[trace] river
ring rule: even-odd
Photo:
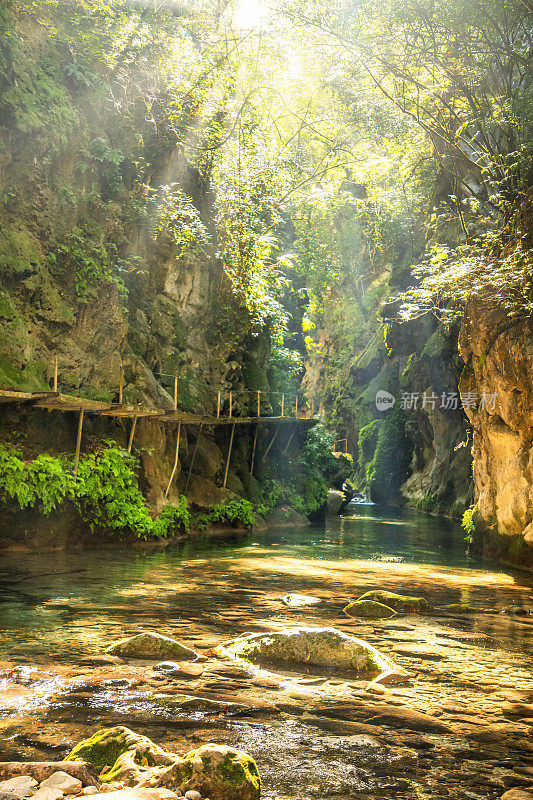
[[[456,523],[412,511],[357,504],[323,526],[265,529],[230,542],[205,539],[163,549],[97,549],[43,554],[3,553],[0,577],[0,759],[56,760],[66,755],[74,744],[99,728],[123,723],[169,749],[183,753],[207,741],[229,743],[255,756],[263,779],[263,796],[269,800],[312,800],[340,798],[497,798],[509,787],[533,786],[533,575],[474,561],[466,555],[462,532]],[[341,675],[240,669],[214,656],[215,645],[241,634],[299,626],[333,626],[371,642],[414,676],[407,685],[381,686]],[[104,648],[117,639],[149,629],[177,638],[204,655],[199,674],[174,678],[156,672],[145,662],[102,663]],[[358,621],[343,615],[343,606],[371,588],[425,596],[435,610],[429,615],[400,615],[390,620]],[[323,602],[312,607],[289,608],[280,599],[289,592],[315,596]],[[445,613],[438,608],[451,603],[464,603],[477,611],[467,615]]]

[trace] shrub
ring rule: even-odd
[[[196,519],[196,527],[200,530],[204,530],[212,523],[219,522],[235,526],[239,524],[246,528],[252,528],[256,521],[252,503],[246,499],[233,500],[213,506],[209,513],[198,515]]]
[[[181,528],[189,533],[191,516],[184,496],[180,497],[177,505],[167,505],[157,520],[152,518],[139,487],[134,470],[137,460],[126,451],[116,446],[111,446],[100,452],[84,456],[79,461],[77,480],[74,479],[72,463],[64,459],[43,454],[31,461],[24,461],[21,453],[12,448],[0,445],[0,497],[4,502],[9,498],[14,499],[21,509],[32,507],[38,508],[41,513],[48,515],[66,499],[70,499],[75,503],[82,518],[93,532],[96,526],[115,531],[132,531],[137,537],[145,539],[149,536],[167,537]]]
[[[42,454],[32,461],[28,462],[23,460],[22,455],[19,451],[2,445],[0,449],[0,494],[4,502],[9,497],[17,502],[21,509],[28,507],[37,507],[43,514],[48,516],[65,498],[74,497],[74,481],[73,476],[67,464],[61,459]]]

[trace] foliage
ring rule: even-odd
[[[461,525],[465,533],[465,541],[470,544],[472,544],[474,540],[474,536],[476,532],[475,516],[478,509],[476,504],[473,504],[463,513]]]
[[[164,507],[160,515],[153,523],[152,535],[162,538],[169,536],[181,529],[189,534],[191,527],[191,514],[188,508],[187,499],[184,495],[180,495],[177,505],[168,504]]]
[[[5,503],[8,497],[16,501],[20,508],[37,507],[41,513],[47,516],[59,506],[61,502],[74,497],[74,482],[71,469],[67,462],[61,459],[42,454],[32,461],[24,461],[21,452],[0,444],[0,495]]]
[[[21,509],[34,506],[47,516],[65,500],[72,500],[76,505],[82,518],[93,530],[97,527],[102,529],[123,532],[131,531],[139,538],[145,539],[149,536],[166,537],[180,529],[190,532],[190,514],[185,496],[180,496],[177,506],[167,505],[157,520],[152,519],[139,488],[134,471],[136,464],[135,458],[121,448],[110,446],[100,452],[83,456],[79,461],[77,479],[74,478],[72,463],[64,459],[43,454],[30,461],[25,461],[18,450],[0,445],[0,495],[5,503],[8,497],[14,499]]]
[[[371,500],[388,505],[393,505],[397,503],[400,485],[406,479],[412,451],[412,445],[407,436],[405,430],[406,414],[399,406],[395,406],[387,415],[379,428],[375,453],[367,472],[367,477]]]
[[[239,526],[247,528],[251,528],[255,525],[256,520],[252,503],[244,499],[232,500],[213,506],[211,510],[207,513],[198,515],[195,521],[196,527],[200,530],[204,530],[211,525],[215,523],[220,523],[233,526]]]
[[[176,248],[176,254],[179,259],[187,254],[203,254],[209,242],[209,235],[192,200],[184,194],[175,182],[150,191],[149,198],[148,212],[150,217],[150,231],[154,240],[165,236]]]

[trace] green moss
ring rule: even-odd
[[[357,602],[368,600],[383,604],[392,609],[405,612],[409,611],[424,612],[428,611],[430,607],[428,602],[425,598],[406,595],[400,595],[395,593],[379,590],[374,590],[366,593],[359,597]]]
[[[30,275],[37,272],[42,259],[42,255],[35,240],[26,229],[12,226],[5,226],[0,232],[0,269],[17,277],[25,275]]]
[[[438,327],[426,342],[422,351],[422,357],[431,358],[436,358],[443,359],[450,347],[449,341],[443,332],[441,327]]]
[[[49,387],[44,375],[44,365],[39,362],[30,363],[20,368],[15,367],[10,360],[6,360],[0,359],[0,388],[12,388],[21,391],[33,392],[36,391],[47,391]]]
[[[103,729],[98,731],[91,737],[79,743],[67,756],[67,760],[78,761],[87,761],[97,768],[101,772],[106,766],[111,768],[100,776],[100,780],[104,782],[113,781],[118,768],[114,769],[118,758],[129,749],[126,729],[117,729]]]
[[[238,788],[244,784],[252,784],[259,793],[261,784],[259,771],[255,762],[252,758],[240,752],[238,756],[227,754],[219,769],[221,775],[226,783],[233,788]]]
[[[372,500],[388,505],[394,505],[398,499],[399,487],[407,477],[412,451],[412,446],[405,432],[406,417],[405,413],[399,406],[395,406],[385,418],[379,430],[375,453],[368,474],[368,483]]]

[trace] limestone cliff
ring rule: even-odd
[[[463,396],[470,392],[476,399],[476,407],[468,408],[466,412],[473,429],[473,471],[478,512],[475,519],[484,536],[483,546],[486,553],[497,553],[522,565],[533,564],[533,319],[519,315],[509,316],[507,309],[489,299],[472,296],[468,303],[460,334],[460,350],[465,363],[460,385]]]

